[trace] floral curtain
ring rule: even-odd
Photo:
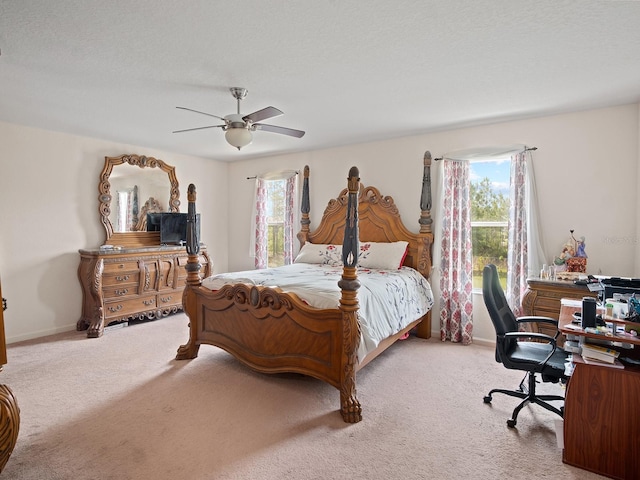
[[[506,299],[516,316],[522,316],[522,298],[527,287],[527,278],[529,274],[529,261],[528,234],[530,222],[527,206],[527,173],[525,151],[511,157],[510,182],[510,201],[508,227],[508,258]]]
[[[297,176],[293,175],[286,180],[285,210],[284,233],[284,264],[288,265],[293,263],[293,248],[295,235],[294,232],[295,220],[297,208],[296,204],[297,194]]]
[[[440,287],[441,291],[440,308],[440,335],[442,341],[448,340],[469,345],[472,341],[473,324],[472,317],[472,306],[473,276],[471,233],[470,202],[470,179],[468,162],[443,159],[443,195]]]
[[[268,263],[267,242],[268,225],[267,222],[267,181],[262,178],[256,178],[255,201],[255,214],[254,219],[255,223],[254,232],[254,264],[256,269],[261,269],[266,268]]]

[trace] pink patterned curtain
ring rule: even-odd
[[[296,206],[296,195],[297,175],[293,175],[286,180],[285,210],[284,229],[284,264],[288,265],[293,263],[293,259],[294,230]]]
[[[256,201],[255,210],[255,249],[254,253],[255,261],[255,269],[261,269],[266,268],[268,264],[267,239],[268,230],[267,219],[267,192],[266,181],[261,178],[256,178],[256,192],[255,197]]]
[[[511,157],[510,184],[510,202],[508,226],[508,258],[506,299],[516,316],[523,316],[522,305],[522,298],[527,287],[528,265],[528,224],[526,200],[527,173],[525,151]]]
[[[470,186],[469,163],[465,161],[455,161],[443,159],[444,183],[441,258],[441,266],[440,335],[442,341],[448,340],[469,345],[472,341],[473,322],[472,317],[472,302],[473,278],[470,207]]]

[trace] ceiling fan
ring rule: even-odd
[[[217,125],[212,125],[187,129],[174,131],[173,133],[178,133],[213,128],[222,128],[225,132],[225,138],[228,143],[239,150],[243,147],[248,145],[252,142],[253,138],[252,132],[258,130],[287,135],[300,138],[306,133],[302,131],[258,122],[284,114],[281,110],[271,106],[265,108],[244,116],[240,112],[240,101],[245,98],[248,92],[246,88],[232,87],[230,90],[233,96],[237,101],[237,113],[227,115],[223,117],[200,111],[184,107],[176,107],[176,108],[206,115],[222,120],[225,124]]]

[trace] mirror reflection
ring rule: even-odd
[[[147,213],[162,212],[179,212],[179,187],[174,167],[152,157],[133,155],[123,155],[119,157],[105,157],[105,165],[101,174],[99,186],[100,215],[107,234],[107,242],[115,240],[122,244],[145,244],[155,241],[146,230]]]
[[[109,216],[114,232],[146,231],[146,213],[157,212],[169,212],[170,198],[170,183],[166,172],[156,168],[143,170],[136,166],[125,164],[114,167],[110,178],[112,199],[111,204],[111,211]]]

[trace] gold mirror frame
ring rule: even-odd
[[[160,232],[137,231],[133,232],[115,232],[110,219],[112,198],[111,191],[110,177],[114,166],[127,164],[141,168],[158,168],[167,173],[170,185],[169,212],[179,212],[180,201],[179,186],[175,172],[175,168],[156,158],[131,154],[133,155],[122,155],[118,157],[105,157],[105,164],[100,176],[99,187],[99,212],[101,221],[106,231],[106,244],[111,244],[115,246],[133,247],[140,246],[160,246]]]

